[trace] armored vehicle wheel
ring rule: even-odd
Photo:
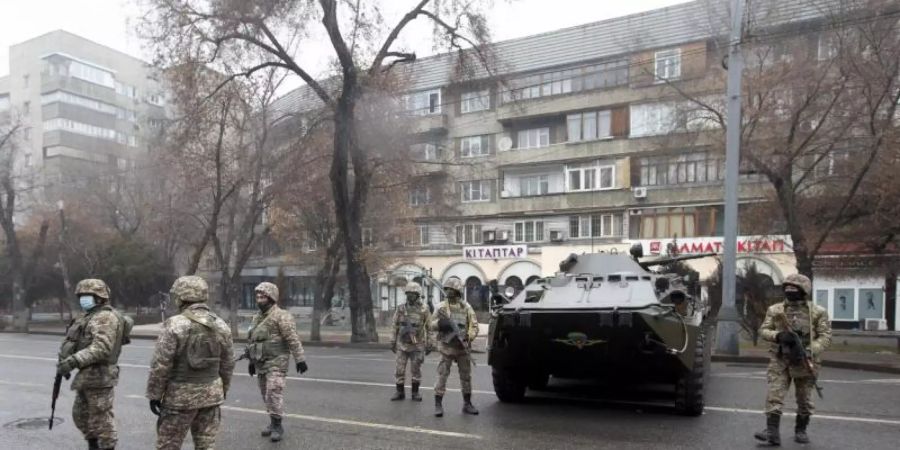
[[[507,369],[492,368],[492,376],[495,393],[502,402],[520,402],[524,397],[526,389],[526,383],[518,377],[515,376],[513,372]]]
[[[698,334],[694,350],[693,364],[691,370],[686,370],[676,383],[676,388],[675,409],[680,414],[688,416],[698,416],[702,414],[704,409],[704,389],[705,367],[705,329]]]
[[[533,390],[542,390],[546,389],[549,382],[550,375],[548,373],[540,372],[532,372],[529,376],[527,387]]]

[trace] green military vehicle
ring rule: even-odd
[[[514,295],[497,293],[493,298],[493,315],[489,333],[489,358],[496,395],[504,402],[520,402],[528,389],[539,390],[547,386],[549,378],[638,380],[671,383],[674,387],[676,411],[685,415],[696,416],[702,414],[704,406],[704,380],[708,358],[704,323],[709,307],[689,289],[697,281],[671,273],[660,273],[649,270],[682,260],[713,256],[709,253],[644,261],[640,245],[634,245],[631,256],[616,254],[598,254],[572,255],[560,264],[560,271],[554,276],[536,280]]]

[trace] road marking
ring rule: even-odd
[[[479,435],[430,429],[426,428],[404,426],[373,422],[361,421],[317,416],[288,413],[283,416],[301,420],[326,423],[332,424],[345,425],[394,431],[398,431],[431,435],[448,437],[463,438],[478,440],[483,438]],[[239,407],[222,405],[221,409],[226,410],[263,415],[267,415],[268,411]],[[140,399],[144,400],[144,397],[136,395],[126,395],[125,398]]]
[[[36,383],[18,382],[0,380],[0,384],[7,385],[21,386],[30,387],[45,387],[45,385]]]
[[[895,425],[900,425],[900,420],[879,419],[875,418],[857,417],[831,415],[815,414],[816,421],[820,419],[842,421],[868,423]],[[706,406],[705,410],[720,412],[762,415],[766,412],[762,410],[755,410],[736,408],[728,408],[722,407]],[[783,413],[784,416],[796,416],[796,413]]]

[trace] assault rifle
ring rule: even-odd
[[[411,323],[407,321],[402,321],[404,322],[400,322],[400,336],[409,336],[410,341],[413,345],[417,345],[417,331],[416,327]]]
[[[778,355],[782,357],[786,356],[791,364],[797,365],[801,365],[807,369],[811,375],[813,384],[819,397],[823,399],[823,388],[819,385],[817,380],[818,376],[815,366],[810,355],[805,348],[800,337],[789,325],[785,314],[780,314],[776,316],[782,331],[789,333],[790,337],[789,342],[778,342]]]
[[[244,352],[238,357],[234,359],[234,363],[245,359],[250,359],[249,348],[245,347]]]
[[[454,341],[458,341],[464,349],[465,353],[469,358],[473,366],[477,365],[473,357],[472,357],[470,344],[460,329],[458,325],[449,314],[449,312],[444,312],[445,310],[441,309],[438,314],[450,321],[452,330],[449,334],[445,335],[441,341],[448,345]],[[445,311],[449,311],[449,308]]]
[[[69,374],[64,375],[59,373],[57,373],[54,381],[52,393],[51,406],[51,415],[49,419],[49,430],[52,430],[54,423],[55,412],[56,402],[58,398],[60,391],[62,380],[64,376],[68,380],[71,375]]]

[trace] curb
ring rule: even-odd
[[[890,366],[868,363],[846,361],[824,360],[821,365],[824,367],[865,371],[871,372],[893,374],[900,374],[900,367]],[[769,362],[769,358],[761,356],[744,356],[722,355],[712,355],[712,362],[719,362],[743,363],[766,364]]]

